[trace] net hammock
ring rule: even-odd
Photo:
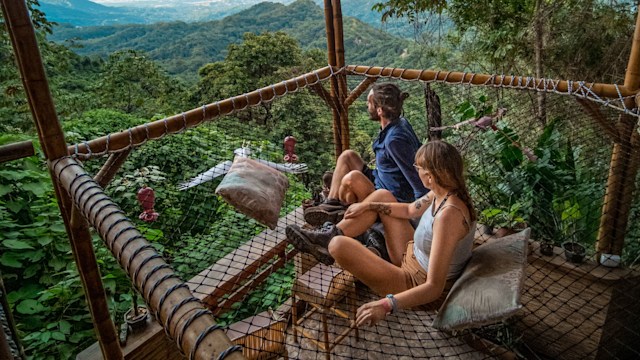
[[[201,300],[228,336],[243,347],[229,348],[251,358],[324,358],[327,354],[319,348],[326,331],[331,339],[345,336],[329,353],[337,359],[418,358],[478,359],[504,357],[581,359],[598,357],[625,358],[640,356],[637,343],[640,289],[637,270],[640,202],[636,191],[632,198],[621,268],[600,266],[594,259],[599,233],[615,133],[612,127],[623,114],[638,123],[634,106],[629,106],[630,95],[613,86],[611,97],[598,96],[593,84],[494,75],[481,78],[471,73],[429,72],[349,67],[341,69],[325,68],[287,82],[157,121],[159,128],[144,124],[116,135],[103,134],[102,142],[79,141],[72,152],[89,174],[97,174],[108,155],[129,154],[105,192],[121,210],[153,248],[185,283],[192,295],[174,307]],[[456,145],[463,153],[469,187],[479,218],[476,241],[478,245],[501,235],[497,232],[531,227],[531,239],[520,311],[496,324],[451,332],[440,331],[431,326],[437,311],[407,310],[391,315],[375,327],[349,331],[350,321],[332,313],[323,324],[321,311],[311,312],[312,306],[291,304],[292,286],[314,263],[285,244],[284,228],[291,224],[304,225],[301,204],[321,191],[323,173],[334,165],[331,110],[325,105],[332,101],[317,86],[328,86],[330,77],[347,74],[349,89],[357,88],[363,78],[394,81],[411,96],[404,104],[404,114],[422,140],[437,136]],[[237,211],[214,192],[238,156],[255,159],[283,172],[289,181],[275,230]],[[359,97],[349,109],[349,130],[351,145],[367,162],[373,158],[370,147],[378,126],[366,118],[365,96]],[[352,317],[352,307],[380,298],[358,282],[343,290],[331,308]],[[142,209],[135,194],[144,187],[154,190],[156,219],[147,223],[138,217]],[[586,258],[579,264],[566,260],[561,245],[566,242],[580,243],[586,250]],[[288,135],[296,138],[297,163],[286,163],[283,142]],[[167,329],[171,315],[155,313],[157,320],[181,347],[179,329]],[[305,321],[297,329],[298,343],[290,322],[292,305]],[[154,295],[154,283],[136,284],[145,300]],[[546,116],[542,118],[536,108],[538,94],[546,94]],[[323,273],[306,279],[320,288],[329,286]],[[627,146],[619,156],[637,157],[637,151]],[[132,281],[145,278],[143,273],[136,273]],[[551,255],[540,254],[542,244]],[[425,93],[431,98],[425,108]]]

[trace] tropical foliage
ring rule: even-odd
[[[217,22],[94,27],[81,29],[61,27],[54,30],[57,41],[77,36],[81,39],[59,44],[46,40],[52,26],[40,11],[36,0],[28,0],[59,117],[69,144],[89,140],[287,79],[326,65],[324,26],[321,10],[309,0],[300,0],[288,6],[266,3]],[[332,165],[331,111],[316,96],[306,90],[259,107],[235,113],[211,125],[204,125],[135,149],[117,178],[106,190],[134,220],[139,212],[133,189],[146,185],[154,187],[164,222],[148,224],[135,220],[138,227],[184,279],[191,277],[264,229],[261,225],[239,214],[211,194],[217,181],[204,185],[201,192],[179,192],[175,184],[210,167],[213,160],[232,158],[233,150],[249,138],[264,158],[280,162],[282,138],[291,135],[298,139],[297,154],[310,165],[308,178],[290,177],[291,186],[282,213],[288,212],[314,191],[320,174]],[[421,22],[426,11],[449,17],[453,25],[435,51],[422,51],[420,46],[368,27],[355,19],[344,19],[347,62],[383,66],[415,64],[455,64],[499,71],[525,73],[535,70],[533,22],[543,8],[544,67],[549,75],[617,82],[624,70],[624,52],[633,24],[633,15],[625,2],[504,0],[498,1],[416,1],[392,0],[377,5],[384,19],[407,16],[411,22]],[[36,156],[0,165],[0,267],[23,341],[32,359],[67,359],[95,340],[81,285],[42,153]],[[540,125],[539,137],[532,138],[507,121],[499,122],[497,132],[485,132],[476,140],[482,155],[467,160],[480,170],[470,176],[474,194],[486,194],[478,204],[482,220],[499,225],[528,221],[541,239],[557,243],[570,236],[592,246],[601,204],[602,178],[593,173],[601,157],[585,156],[586,149],[573,143],[565,117],[557,116]],[[37,138],[4,25],[0,30],[0,145]],[[275,273],[242,304],[220,318],[225,324],[277,305],[287,298],[293,269],[289,266]],[[93,239],[112,314],[118,323],[130,305],[132,294],[130,282],[99,238]],[[356,101],[350,113],[351,146],[370,160],[370,144],[378,125],[367,118],[363,102]],[[485,98],[459,101],[451,118],[461,122],[493,111]],[[427,130],[421,117],[425,100],[413,95],[404,106],[420,137],[425,138]],[[625,254],[628,264],[640,258],[639,228],[631,228]],[[538,160],[532,163],[514,141],[527,140]],[[92,174],[99,170],[97,162],[87,162],[84,167]],[[443,91],[442,100],[453,101],[451,95]],[[637,205],[630,211],[636,218],[640,210]],[[415,85],[413,94],[420,94],[420,85]],[[242,230],[233,224],[243,221]],[[533,212],[546,207],[549,212]]]

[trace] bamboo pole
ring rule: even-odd
[[[173,271],[126,217],[123,212],[104,192],[76,161],[69,157],[66,157],[49,162],[49,167],[60,180],[60,187],[69,193],[74,204],[81,213],[98,232],[105,243],[145,300],[150,310],[183,352],[195,359],[205,359],[218,358],[222,353],[234,348],[221,327],[217,326],[210,312],[204,308],[201,302],[196,300],[186,284],[181,281]],[[230,352],[226,358],[234,360],[243,358],[240,351]]]
[[[597,254],[606,253],[620,255],[622,254],[630,210],[634,192],[636,187],[635,180],[640,164],[638,147],[634,145],[633,139],[636,135],[637,119],[627,114],[622,114],[616,125],[619,140],[614,143],[602,212],[596,248]],[[624,84],[625,91],[637,91],[640,87],[640,14],[638,12]],[[636,107],[635,98],[626,100],[625,105],[631,108]]]
[[[331,67],[325,67],[289,80],[261,88],[252,92],[223,100],[163,119],[140,125],[130,129],[98,138],[94,140],[70,146],[68,149],[70,153],[74,153],[80,157],[86,159],[109,153],[119,152],[125,149],[138,146],[149,140],[156,140],[168,134],[179,132],[197,126],[202,123],[247,107],[274,100],[275,98],[329,78],[333,71]]]
[[[117,332],[113,323],[109,315],[109,311],[103,286],[92,245],[90,234],[87,241],[86,234],[74,233],[74,226],[82,225],[82,221],[73,223],[74,212],[70,197],[62,187],[53,171],[50,168],[49,171],[54,183],[54,188],[64,223],[70,242],[73,256],[78,268],[87,301],[102,354],[103,358],[108,360],[115,359],[123,359],[122,351],[119,345]],[[90,249],[90,254],[85,253],[87,246],[87,242]],[[80,263],[80,257],[89,259]],[[91,259],[95,262],[90,264]],[[91,284],[95,285],[93,290]]]
[[[614,123],[606,119],[604,115],[600,110],[598,104],[592,101],[586,99],[578,98],[576,100],[595,121],[600,127],[605,134],[614,142],[619,141],[618,131]]]
[[[111,154],[94,179],[102,188],[106,188],[113,179],[118,171],[126,160],[131,151],[131,149],[124,150],[126,151]]]
[[[111,318],[105,291],[93,247],[91,235],[86,219],[85,220],[75,206],[71,212],[70,230],[71,246],[78,270],[88,302],[87,303],[92,317],[93,323],[103,355],[105,359],[124,359],[123,354],[119,344],[119,338],[114,324]]]
[[[0,163],[2,163],[14,160],[32,156],[36,153],[35,152],[32,141],[23,141],[16,143],[0,146]]]
[[[346,106],[346,101],[348,93],[346,77],[346,73],[341,73],[337,75],[338,87],[338,94],[337,98],[340,105],[340,111],[339,115],[340,121],[341,145],[342,151],[350,148],[350,136],[348,116],[348,106]],[[333,14],[333,23],[336,58],[336,66],[341,69],[345,66],[345,53],[343,27],[343,20],[340,0],[332,0]]]
[[[534,78],[522,76],[509,75],[507,76],[446,71],[375,67],[368,66],[348,65],[345,70],[351,74],[356,75],[378,77],[387,77],[405,80],[435,81],[453,84],[460,83],[483,86],[510,86],[517,89],[526,89],[569,94],[568,89],[572,89],[572,94],[577,93],[581,85],[583,89],[590,89],[590,92],[601,97],[614,98],[633,96],[637,93],[637,89],[629,89],[625,86],[617,86],[613,84],[593,83],[581,83],[573,81]]]
[[[345,105],[347,108],[351,106],[356,99],[369,88],[369,86],[377,81],[377,78],[371,77],[367,77],[359,83],[354,90],[352,90],[348,97],[347,97],[345,101]]]
[[[14,360],[14,358],[12,354],[11,349],[7,340],[9,336],[9,335],[5,333],[4,328],[3,326],[0,326],[0,359],[10,360]]]
[[[35,32],[28,13],[28,9],[24,1],[17,1],[1,0],[2,8],[25,90],[44,154],[47,160],[56,159],[67,155],[67,148],[62,130],[53,103],[37,42]],[[92,247],[90,234],[79,227],[75,228],[71,223],[71,206],[65,206],[66,194],[59,188],[57,178],[52,176],[59,206],[72,247],[76,250],[74,254],[83,283],[86,296],[104,358],[110,360],[122,359],[123,357],[118,341],[118,337],[110,317],[105,295],[98,269]]]
[[[328,107],[332,110],[338,111],[339,109],[336,99],[332,98],[332,97],[328,91],[321,85],[323,84],[315,84],[308,87],[323,100]]]
[[[9,304],[7,300],[7,294],[3,282],[2,273],[0,273],[0,307],[3,311],[6,322],[8,326],[9,333],[4,332],[4,326],[0,325],[0,359],[14,360],[11,349],[8,339],[11,339],[17,348],[13,349],[16,351],[19,357],[26,359],[23,348],[20,343],[15,332],[16,330],[15,323],[13,319]]]
[[[327,56],[329,65],[335,67],[337,63],[335,47],[335,40],[333,20],[333,11],[332,0],[324,0],[325,25],[327,41]],[[336,160],[342,151],[340,113],[337,109],[332,111],[333,127],[334,151]],[[338,95],[339,90],[338,86],[338,82],[335,76],[332,76],[330,82],[330,90],[332,98],[339,102]]]

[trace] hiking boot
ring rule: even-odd
[[[342,220],[345,212],[346,208],[338,199],[327,199],[325,202],[317,206],[306,208],[304,211],[304,218],[306,222],[313,226],[319,226],[327,222],[335,224]]]
[[[328,222],[322,229],[312,230],[303,229],[296,225],[290,225],[286,227],[286,231],[287,241],[293,245],[297,249],[302,252],[310,254],[316,258],[319,261],[327,265],[332,265],[335,261],[328,252],[327,247],[330,240],[335,236],[342,235],[342,231],[334,225]]]
[[[373,229],[370,229],[365,232],[365,241],[364,245],[375,254],[387,261],[390,262],[390,258],[387,249],[386,245],[386,241],[383,234]]]

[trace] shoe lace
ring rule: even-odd
[[[328,233],[332,231],[335,226],[333,223],[329,222],[325,222],[317,231],[323,233]]]

